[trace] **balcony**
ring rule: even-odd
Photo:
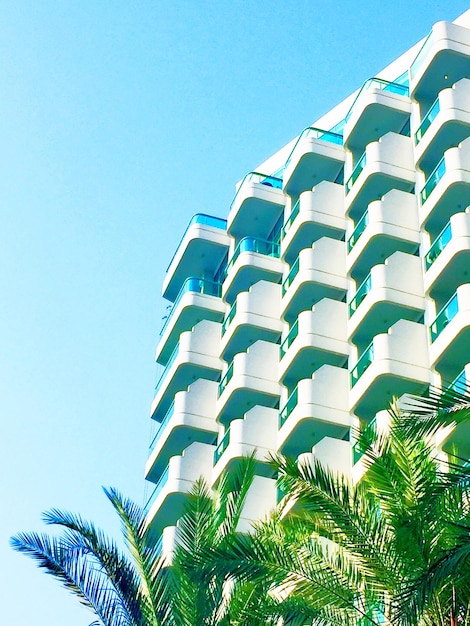
[[[467,420],[449,429],[448,427],[444,432],[445,439],[441,444],[444,451],[449,452],[453,457],[455,454],[459,457],[466,460],[470,459],[470,425]],[[445,393],[452,394],[468,394],[470,386],[470,363],[466,363],[463,368],[448,387]]]
[[[226,361],[231,361],[235,353],[244,352],[258,339],[270,341],[275,344],[279,340],[283,326],[280,316],[281,285],[265,281],[259,281],[251,287],[248,291],[240,292],[224,321],[222,328],[222,336],[220,345],[221,357]]]
[[[369,275],[358,288],[350,300],[348,306],[349,317],[348,330],[349,341],[362,346],[367,345],[375,335],[386,332],[392,325],[400,319],[406,319],[412,321],[417,321],[423,317],[425,304],[421,262],[419,258],[402,252],[394,252],[384,263],[373,266]]]
[[[348,255],[346,261],[347,272],[356,281],[363,281],[373,266],[383,261],[397,250],[408,253],[412,253],[416,251],[419,245],[419,229],[417,205],[415,195],[397,190],[391,190],[379,200],[370,203],[366,211],[347,240]]]
[[[248,236],[264,240],[269,234],[282,213],[285,202],[285,198],[282,192],[282,179],[277,177],[254,172],[250,172],[244,177],[239,186],[230,208],[227,223],[227,232],[237,239]]]
[[[277,502],[276,497],[277,493],[276,486],[276,480],[265,476],[255,475],[253,482],[249,489],[237,528],[237,532],[246,534],[253,531],[253,524],[258,520],[267,516],[275,507]]]
[[[269,455],[276,451],[277,441],[277,427],[278,413],[277,409],[269,408],[262,406],[255,406],[246,413],[242,419],[235,419],[231,421],[229,426],[214,453],[213,483],[217,482],[222,472],[227,470],[234,471],[243,457],[253,453],[257,462],[256,473],[268,477],[272,476],[272,470],[266,463]]]
[[[226,232],[227,221],[219,218],[202,214],[196,214],[191,219],[182,237],[174,255],[169,265],[163,282],[162,293],[163,297],[173,302],[178,295],[186,279],[191,276],[212,276],[226,254],[230,244],[230,239]]]
[[[179,343],[170,357],[155,387],[155,395],[151,409],[151,415],[159,421],[169,408],[175,393],[187,389],[189,385],[199,378],[210,380],[218,380],[222,367],[222,362],[219,357],[220,331],[220,324],[208,320],[204,320],[195,325],[192,331],[186,331],[181,334]]]
[[[349,177],[346,181],[345,188],[346,195],[345,206],[346,215],[354,220],[358,220],[362,215],[365,207],[371,202],[379,199],[392,189],[398,189],[409,192],[413,189],[415,182],[415,173],[411,138],[393,132],[389,132],[378,140],[367,145],[363,154],[354,167]]]
[[[408,86],[376,78],[372,78],[365,82],[358,94],[346,117],[346,122],[344,130],[344,142],[346,147],[355,153],[364,151],[366,145],[377,140],[390,131],[399,133],[407,122],[409,118],[411,109]]]
[[[311,310],[313,306],[323,298],[341,300],[345,298],[348,285],[346,277],[345,256],[346,251],[344,242],[324,237],[314,243],[312,247],[301,250],[296,261],[292,266],[282,285],[281,315],[289,324],[293,323],[301,311]]]
[[[420,222],[431,233],[439,233],[453,214],[464,210],[470,203],[470,138],[463,140],[458,147],[449,148],[437,165],[424,182],[420,192]]]
[[[470,282],[458,287],[456,291],[441,309],[429,327],[431,345],[430,350],[430,358],[432,366],[447,380],[453,379],[468,361],[468,348],[470,344]]]
[[[191,330],[196,324],[204,319],[220,322],[224,318],[225,306],[221,299],[221,284],[200,278],[190,277],[184,283],[172,307],[167,316],[160,333],[160,340],[156,352],[156,361],[165,365],[174,350],[182,332]]]
[[[415,133],[415,156],[417,167],[428,171],[435,165],[446,150],[452,147],[456,147],[470,135],[470,82],[469,78],[463,78],[454,85],[442,90],[438,96],[424,116],[419,127]]]
[[[291,395],[281,409],[279,415],[278,449],[283,454],[297,456],[301,453],[310,451],[313,445],[317,445],[324,437],[334,437],[341,440],[348,432],[351,424],[351,418],[348,408],[348,371],[331,365],[323,365],[320,369],[316,370],[311,378],[300,380]]]
[[[304,191],[308,190],[325,180],[335,182],[340,175],[344,164],[343,136],[333,132],[310,127],[302,132],[296,142],[286,162],[284,173],[284,192],[295,197]]]
[[[344,216],[344,194],[342,185],[337,184],[324,180],[311,190],[301,193],[299,198],[285,222],[281,232],[281,256],[289,265],[295,260],[302,249],[309,247],[317,240],[325,236],[334,239],[343,239],[346,227],[346,222]]]
[[[228,263],[225,274],[225,278],[222,289],[222,295],[226,301],[232,304],[238,293],[248,290],[252,285],[261,280],[265,280],[276,283],[280,282],[282,276],[284,265],[280,258],[280,245],[274,242],[254,239],[248,236],[240,241]]]
[[[275,407],[278,402],[280,394],[280,387],[277,381],[279,353],[279,345],[269,342],[258,340],[250,346],[246,352],[235,354],[219,386],[219,397],[217,403],[217,420],[225,424],[243,415],[251,408],[256,405]]]
[[[432,103],[441,90],[454,84],[470,74],[470,34],[468,29],[458,25],[446,22],[437,22],[433,27],[431,32],[424,42],[411,66],[410,73],[410,89],[411,97],[416,100]]]
[[[424,258],[426,273],[424,279],[425,291],[434,299],[438,299],[442,302],[446,300],[456,291],[457,287],[467,282],[470,263],[470,213],[466,212],[453,214],[448,223],[434,241]]]
[[[199,379],[191,384],[187,390],[177,392],[169,409],[158,426],[151,444],[149,457],[145,470],[145,478],[152,481],[162,473],[172,456],[180,455],[190,442],[197,441],[204,443],[214,443],[219,429],[215,419],[218,382],[209,380]]]
[[[323,466],[333,472],[347,477],[351,475],[351,446],[349,441],[342,440],[331,437],[325,437],[313,447],[312,452],[303,453],[298,456],[297,463],[306,463],[313,467],[315,461],[320,462]]]
[[[185,449],[181,455],[171,457],[167,467],[155,486],[145,506],[145,511],[147,516],[146,521],[152,535],[160,535],[165,527],[174,525],[183,513],[188,496],[195,480],[201,476],[210,484],[211,478],[214,446],[198,442],[194,442]]]
[[[380,410],[387,409],[394,396],[399,397],[405,393],[419,393],[424,391],[428,385],[430,377],[428,352],[427,329],[423,324],[401,319],[390,327],[387,333],[382,333],[375,336],[370,344],[359,357],[350,374],[350,407],[355,414],[362,419],[370,420]]]
[[[301,312],[282,343],[280,348],[281,360],[279,366],[279,378],[282,384],[291,388],[302,378],[311,377],[313,373],[325,364],[341,367],[346,364],[349,350],[346,336],[347,314],[347,305],[343,302],[325,298],[320,301],[309,311]]]

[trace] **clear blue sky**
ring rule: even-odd
[[[166,304],[160,297],[160,287],[168,261],[190,216],[199,211],[226,217],[235,182],[422,37],[441,19],[452,20],[469,7],[465,1],[343,0],[244,1],[208,0],[1,0],[0,7],[0,201],[1,463],[0,579],[2,623],[17,626],[87,626],[93,617],[28,559],[9,549],[8,537],[19,530],[41,530],[40,512],[53,506],[80,512],[114,533],[119,531],[100,485],[114,485],[141,503],[144,496],[143,470],[149,439],[149,410],[155,376],[154,350]]]

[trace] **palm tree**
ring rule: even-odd
[[[40,567],[56,578],[86,606],[94,612],[99,620],[93,623],[108,626],[159,626],[167,623],[169,615],[169,588],[155,544],[148,542],[145,527],[145,517],[141,508],[121,496],[115,489],[105,490],[106,494],[120,518],[125,542],[129,551],[129,555],[122,552],[114,541],[110,540],[92,524],[75,515],[54,509],[43,515],[44,523],[61,527],[64,531],[60,537],[34,533],[21,533],[10,539],[13,548],[34,558]]]
[[[39,566],[57,579],[85,605],[93,611],[98,619],[93,623],[108,626],[159,626],[167,623],[169,612],[168,585],[155,544],[148,543],[145,528],[145,517],[141,508],[129,500],[124,498],[114,489],[104,489],[121,521],[124,538],[129,554],[123,553],[114,541],[109,539],[91,523],[76,515],[54,509],[43,514],[43,522],[61,527],[64,532],[58,537],[34,533],[20,533],[11,539],[12,548],[35,559]]]
[[[255,458],[249,457],[241,460],[236,471],[222,475],[215,490],[211,490],[202,479],[196,481],[190,493],[186,510],[178,524],[177,542],[172,555],[159,556],[159,548],[149,535],[144,510],[112,489],[105,491],[121,521],[124,538],[129,554],[125,554],[95,526],[77,516],[56,510],[45,513],[43,519],[48,524],[57,525],[65,531],[58,537],[23,532],[10,540],[13,548],[34,558],[40,567],[57,579],[98,616],[95,623],[107,626],[246,626],[267,626],[277,624],[275,609],[278,603],[267,596],[267,585],[235,580],[230,570],[216,571],[212,561],[213,555],[221,551],[227,553],[232,545],[255,470]]]
[[[291,512],[285,518],[281,510],[271,521],[259,525],[257,535],[236,538],[231,550],[232,567],[243,580],[270,580],[271,593],[297,602],[297,614],[304,623],[323,625],[377,625],[385,623],[395,626],[453,626],[470,623],[469,607],[470,597],[470,471],[459,463],[443,464],[430,440],[424,438],[424,419],[418,434],[410,426],[413,416],[394,407],[391,411],[389,430],[371,433],[370,428],[360,439],[364,455],[365,475],[355,483],[326,469],[318,462],[299,464],[283,457],[275,460],[280,486],[288,495],[285,499]],[[450,417],[441,416],[441,424],[449,423]]]
[[[275,603],[266,596],[267,588],[263,583],[255,585],[249,580],[235,581],[231,569],[224,567],[217,570],[214,565],[214,554],[228,554],[236,537],[246,498],[254,477],[256,464],[253,456],[241,459],[233,473],[223,473],[216,487],[211,491],[203,480],[197,481],[193,487],[185,513],[179,521],[176,546],[171,561],[171,574],[174,597],[173,608],[175,623],[179,626],[240,626],[249,624],[253,626],[267,626],[278,622],[273,614]]]

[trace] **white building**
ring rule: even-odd
[[[146,479],[156,484],[147,504],[148,521],[156,535],[171,543],[192,481],[201,475],[214,485],[224,469],[234,468],[242,455],[256,450],[257,475],[245,508],[245,526],[276,506],[277,488],[266,458],[271,451],[296,456],[309,454],[348,474],[359,457],[354,447],[354,426],[370,423],[398,395],[424,392],[429,385],[457,385],[470,380],[470,40],[470,10],[453,23],[437,22],[428,36],[315,123],[240,182],[226,220],[199,214],[192,218],[171,261],[163,285],[163,297],[174,303],[161,333],[155,359],[164,367],[150,412],[157,428],[145,470]]]

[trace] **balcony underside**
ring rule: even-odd
[[[296,407],[279,431],[279,450],[281,454],[292,456],[297,456],[300,454],[311,451],[313,446],[315,445],[325,437],[332,437],[337,439],[341,439],[347,436],[349,432],[351,421],[349,414],[331,409],[319,409],[311,405],[305,405]],[[330,419],[326,418],[322,419],[317,416],[321,412],[330,414]]]
[[[364,349],[370,342],[375,335],[386,332],[397,321],[401,319],[418,322],[422,319],[424,311],[422,307],[413,308],[408,305],[402,304],[396,301],[396,296],[400,297],[401,294],[392,289],[383,288],[381,289],[373,289],[363,301],[354,314],[349,323],[350,333],[350,341]],[[421,300],[417,296],[413,299]],[[405,294],[409,297],[412,294]]]
[[[345,144],[351,151],[362,152],[367,144],[376,141],[389,132],[399,133],[402,129],[410,115],[410,104],[408,99],[382,90],[372,90],[361,96],[365,103],[359,102],[355,106],[360,109],[360,116],[352,114],[350,122],[345,126]]]
[[[299,335],[302,347],[296,348],[296,344],[300,345],[297,339],[289,349],[280,364],[280,379],[282,384],[289,387],[293,387],[299,380],[311,377],[314,372],[324,365],[330,365],[342,368],[346,364],[348,356],[344,351],[338,352],[333,351],[336,346],[341,349],[345,346],[344,342],[330,338],[316,337],[312,335],[307,336]],[[296,354],[292,358],[292,351]],[[322,349],[322,343],[326,346]]]
[[[195,441],[208,444],[214,444],[217,438],[218,428],[215,420],[203,417],[184,414],[175,414],[169,423],[160,434],[161,444],[159,440],[146,465],[145,474],[145,479],[155,482],[163,472],[171,457],[181,454],[191,443]]]
[[[284,177],[284,191],[291,196],[296,197],[304,191],[311,189],[319,183],[324,180],[335,182],[340,174],[344,164],[344,151],[342,147],[326,142],[314,139],[305,139],[292,159],[292,169],[287,167]]]
[[[442,179],[436,186],[420,210],[422,226],[425,226],[427,230],[437,233],[441,231],[452,215],[465,209],[470,203],[470,172],[463,170],[452,170],[447,172]]]
[[[406,192],[411,192],[414,187],[414,182],[408,179],[411,174],[408,170],[402,170],[403,178],[398,175],[401,168],[398,166],[388,167],[382,162],[377,162],[365,167],[364,171],[358,178],[349,194],[346,198],[346,214],[351,218],[355,220],[359,219],[364,210],[372,201],[381,199],[385,194],[393,189],[397,189]],[[382,169],[394,169],[394,175],[385,173]],[[381,170],[377,170],[377,165]]]
[[[363,375],[364,381],[359,380],[356,384],[351,393],[352,409],[357,416],[367,421],[371,420],[377,412],[388,409],[394,398],[399,397],[406,393],[420,395],[428,388],[428,382],[419,381],[415,378],[406,378],[406,371],[415,368],[406,364],[397,362],[393,363],[385,359],[372,363]],[[364,384],[368,385],[359,395],[360,389]],[[393,373],[398,369],[402,371],[399,373]]]

